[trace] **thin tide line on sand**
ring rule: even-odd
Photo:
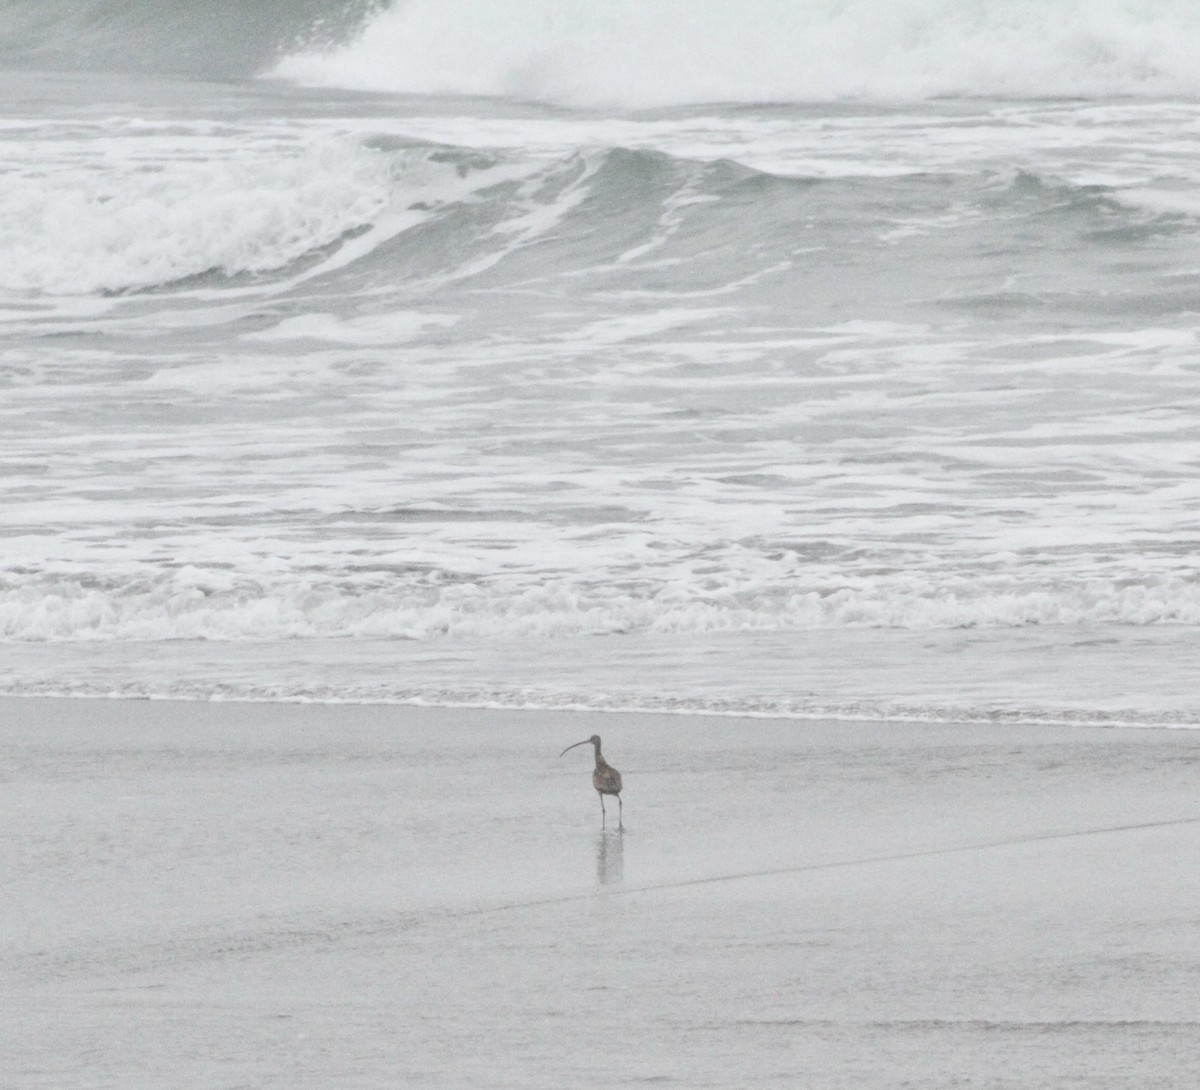
[[[1200,816],[1046,833],[989,841],[850,859],[801,864],[626,887],[609,887],[557,896],[458,909],[450,908],[425,914],[413,913],[323,928],[305,929],[283,928],[269,936],[255,935],[241,944],[229,943],[213,953],[219,956],[264,952],[283,945],[294,946],[344,941],[390,942],[389,937],[401,931],[410,931],[431,923],[480,918],[503,913],[648,893],[661,892],[791,874],[835,870],[982,851],[1039,843],[1200,824]]]
[[[397,933],[417,929],[434,922],[449,922],[515,911],[627,896],[793,874],[844,869],[1056,841],[1200,824],[1200,816],[1040,834],[946,847],[763,869],[627,887],[613,887],[552,897],[428,913],[411,912],[354,923],[346,921],[319,926],[295,927],[280,921],[276,927],[231,936],[225,935],[207,944],[191,936],[186,944],[194,956],[199,945],[210,959],[256,956],[288,948],[322,946],[347,942],[390,943]],[[122,964],[136,963],[143,967],[164,959],[173,960],[181,956],[182,948],[172,941],[159,944],[140,942],[135,950],[109,952],[107,958],[89,960],[93,970],[99,963]],[[38,955],[33,958],[41,974],[56,966],[58,971],[76,961]]]
[[[1105,1018],[1049,1020],[946,1018],[945,1019],[891,1019],[858,1021],[853,1024],[864,1030],[892,1030],[941,1032],[954,1031],[973,1033],[1073,1033],[1081,1030],[1118,1031],[1126,1030],[1163,1031],[1192,1030],[1200,1028],[1200,1021],[1193,1019],[1127,1019]],[[766,1018],[762,1019],[739,1019],[734,1024],[738,1026],[788,1029],[801,1028],[844,1028],[848,1022],[825,1018]]]
[[[682,889],[700,886],[793,874],[867,866],[1025,845],[1035,843],[1124,833],[1200,823],[1200,816],[1040,834],[1029,836],[874,856],[793,865],[626,887],[607,887],[602,891],[592,891],[541,899],[509,903],[446,913],[447,917],[468,917],[603,898]]]

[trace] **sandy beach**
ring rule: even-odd
[[[315,705],[28,699],[4,701],[0,736],[2,1084],[24,1090],[87,1088],[613,1087],[652,1084],[692,1087],[1193,1087],[1197,1078],[1195,984],[1200,963],[1200,801],[1200,735],[1187,731],[932,726]],[[588,746],[559,758],[560,749],[596,731],[625,779],[625,832],[601,831]]]

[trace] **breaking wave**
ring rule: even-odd
[[[1193,44],[1200,33],[1200,9],[1190,0],[1080,2],[1076,0],[841,0],[781,4],[774,0],[746,0],[736,5],[710,0],[617,0],[601,5],[585,0],[407,0],[372,16],[348,44],[291,53],[273,71],[278,76],[308,84],[419,94],[492,96],[586,107],[650,108],[695,103],[824,102],[843,99],[912,101],[939,96],[1039,98],[1200,93]]]
[[[4,242],[5,260],[0,270],[0,288],[57,295],[127,291],[152,287],[211,272],[227,276],[280,269],[378,219],[389,205],[391,190],[387,164],[363,150],[329,144],[292,153],[244,153],[212,161],[180,162],[149,172],[132,162],[125,168],[56,170],[43,177],[8,174],[0,178],[0,237]]]
[[[918,100],[934,96],[1043,97],[1200,94],[1194,44],[1200,31],[1200,9],[1190,0],[817,0],[785,4],[772,0],[611,0],[603,5],[584,0],[256,0],[202,4],[168,0],[13,0],[0,23],[0,59],[6,66],[182,74],[226,81],[266,74],[320,86],[416,94],[493,96],[580,106],[657,107],[706,102],[824,102],[841,99]]]
[[[0,175],[0,245],[6,256],[0,271],[0,288],[11,292],[56,295],[134,292],[184,283],[207,275],[210,286],[235,285],[247,276],[314,275],[344,266],[433,215],[437,206],[467,199],[473,188],[498,182],[486,172],[495,163],[474,155],[470,168],[447,153],[426,147],[381,150],[357,140],[330,138],[302,145],[237,149],[210,158],[183,156],[150,167],[134,158],[120,164],[62,165]]]
[[[774,268],[772,275],[803,275],[793,236],[815,224],[846,231],[911,233],[925,206],[946,224],[958,230],[988,230],[1005,219],[1068,238],[1111,230],[1152,232],[1190,226],[1200,213],[1192,198],[1040,178],[1024,172],[815,178],[778,175],[726,160],[706,162],[628,148],[595,148],[547,161],[506,154],[370,138],[330,137],[307,143],[230,149],[207,157],[192,149],[157,165],[131,154],[124,162],[58,163],[0,174],[0,291],[44,295],[122,294],[170,287],[238,287],[266,280],[283,286],[368,261],[388,264],[388,278],[398,284],[438,284],[477,276],[530,275],[518,255],[537,244],[536,270],[635,282],[643,256],[659,260],[659,275],[677,279],[682,290],[706,283],[715,290]],[[953,222],[941,211],[947,189],[957,193],[959,213]],[[857,208],[868,202],[879,210],[879,219],[856,224]]]

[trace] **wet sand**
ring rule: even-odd
[[[0,703],[0,1049],[3,1086],[38,1088],[610,1087],[649,1084],[689,1087],[1194,1087],[1198,1073],[1195,985],[1200,967],[1200,732],[935,726],[309,705],[28,699]],[[602,831],[588,748],[557,754],[595,731],[625,778],[625,832]]]

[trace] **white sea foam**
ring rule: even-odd
[[[491,583],[374,574],[336,582],[286,571],[255,580],[218,568],[187,567],[173,573],[102,584],[92,577],[6,577],[0,587],[0,637],[11,640],[143,640],[166,639],[273,640],[292,638],[513,639],[635,633],[804,632],[834,628],[890,628],[928,631],[949,628],[1098,625],[1200,624],[1200,583],[1187,575],[1081,580],[1078,586],[1038,585],[1026,579],[948,577],[941,586],[931,574],[858,581],[861,585],[817,590],[781,583],[756,585],[748,578],[699,576],[689,587],[682,574],[662,587],[597,586],[562,578]]]
[[[1200,31],[1200,11],[1191,0],[1106,0],[1100,3],[1060,0],[856,0],[782,4],[775,0],[616,0],[600,5],[584,0],[408,0],[372,19],[354,42],[328,52],[297,53],[281,62],[274,74],[305,83],[413,93],[484,95],[585,105],[644,107],[703,102],[826,101],[843,98],[909,100],[941,95],[1035,97],[1200,92],[1193,45]]]
[[[204,92],[165,120],[102,119],[91,88],[78,120],[0,131],[0,177],[17,204],[62,215],[8,220],[0,377],[0,624],[4,691],[403,700],[800,714],[1042,715],[1059,691],[1048,667],[1036,686],[1012,641],[1106,638],[1105,666],[1072,675],[1061,715],[1183,716],[1200,603],[1193,553],[1198,511],[1194,222],[1173,196],[1193,189],[1195,113],[1173,102],[925,103],[916,108],[726,110],[622,116],[481,103],[403,102],[253,84]],[[967,643],[996,676],[988,692],[957,682]],[[856,657],[875,656],[887,668],[867,700]],[[808,650],[828,644],[841,648],[827,677],[815,677]],[[919,680],[905,671],[935,644],[939,662]],[[110,297],[44,294],[107,290]]]
[[[313,147],[271,151],[243,150],[208,161],[181,160],[150,166],[131,160],[0,175],[0,287],[10,291],[70,294],[146,288],[216,270],[227,276],[279,269],[365,225],[387,208],[394,188],[386,159],[368,150],[338,142],[325,142]]]
[[[410,312],[344,320],[332,314],[311,313],[287,319],[268,329],[246,334],[242,338],[249,341],[320,341],[350,345],[392,345],[407,340],[415,339],[430,328],[453,326],[458,319],[454,316]]]

